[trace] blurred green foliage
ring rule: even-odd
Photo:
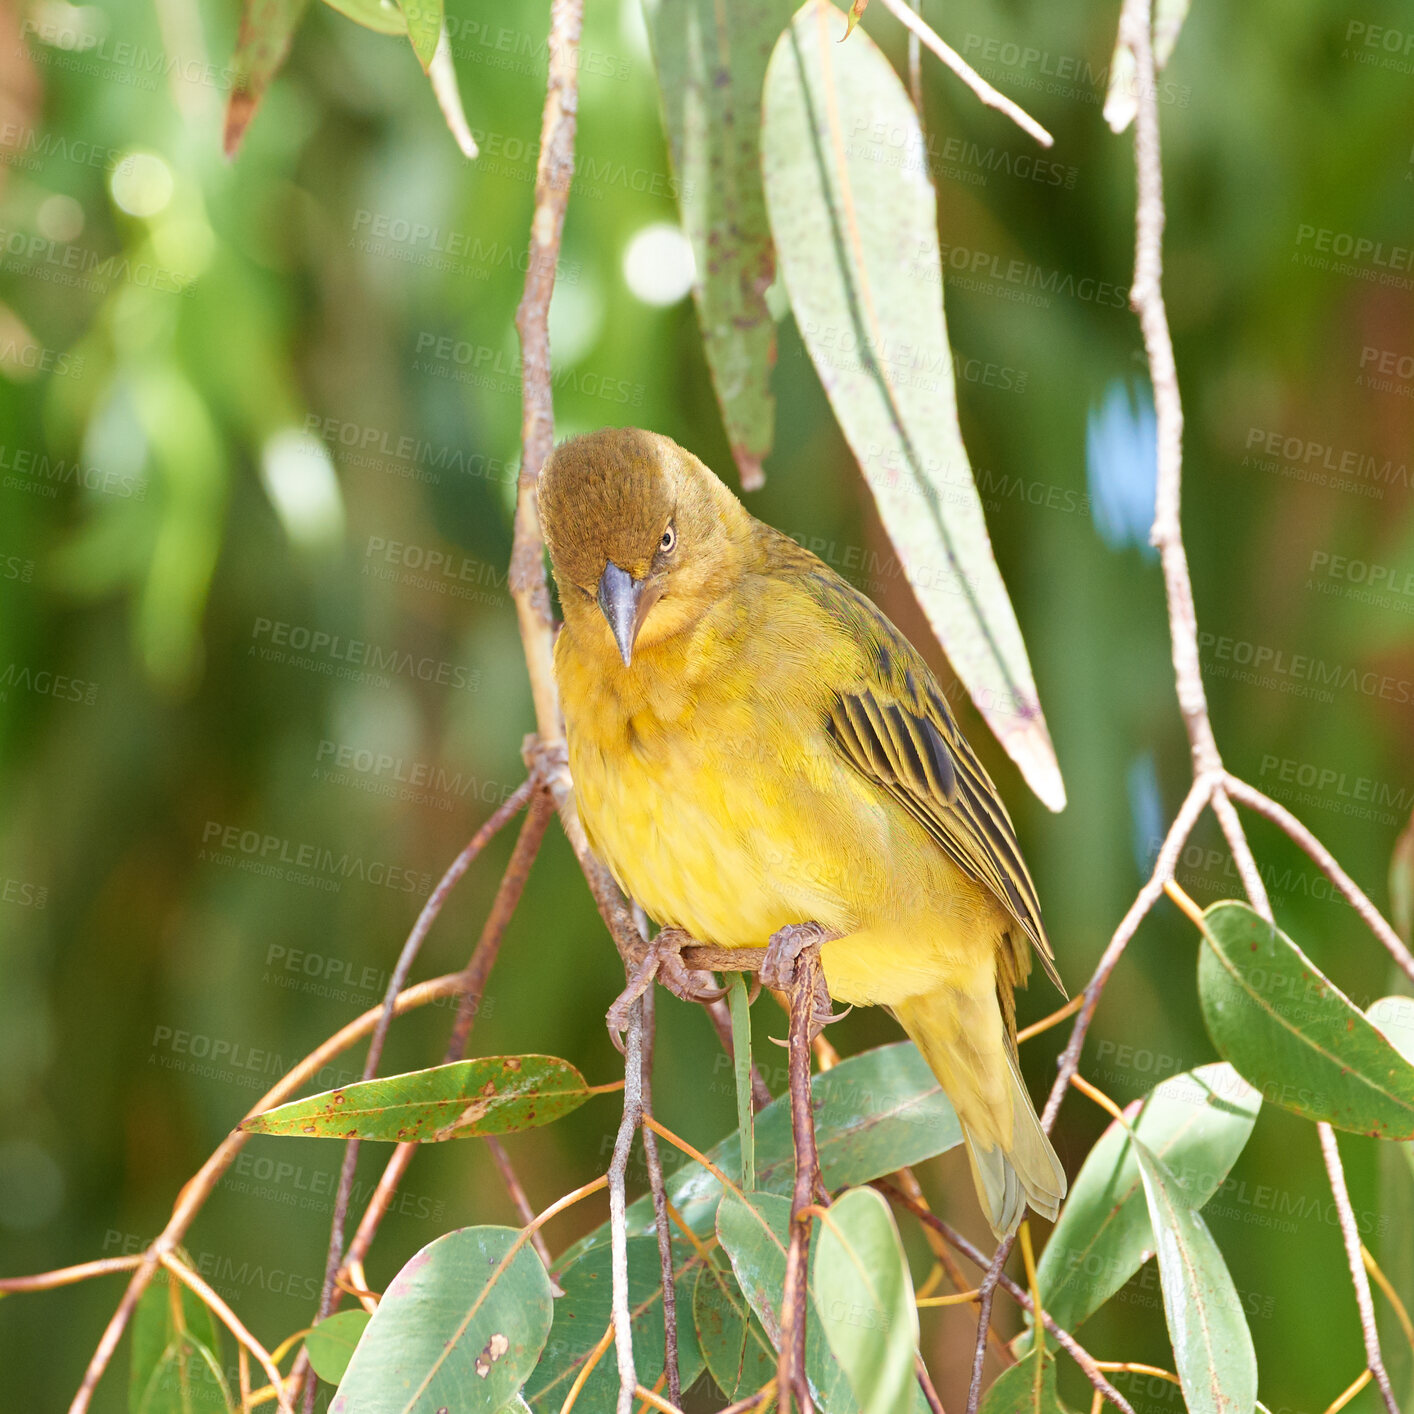
[[[234,164],[219,151],[235,5],[30,0],[3,20],[0,227],[0,830],[0,1269],[13,1274],[134,1250],[161,1227],[179,1187],[261,1091],[327,1034],[375,1002],[423,895],[476,825],[520,781],[529,699],[505,577],[520,416],[514,310],[527,240],[549,7],[450,0],[453,53],[480,160],[461,159],[409,47],[313,6]],[[1410,29],[1408,11],[1260,0],[1242,8],[1195,5],[1164,81],[1168,300],[1186,404],[1185,525],[1215,725],[1230,767],[1291,804],[1383,906],[1386,863],[1411,803],[1414,524],[1407,477],[1413,415],[1408,58],[1384,38]],[[1091,424],[1143,361],[1125,295],[1132,264],[1132,150],[1100,121],[1115,7],[965,0],[930,17],[963,54],[1057,135],[1044,156],[924,57],[925,93],[964,432],[1071,796],[1062,817],[1039,806],[970,709],[963,721],[1016,816],[1068,985],[1079,987],[1132,895],[1189,778],[1155,562],[1098,534],[1090,506],[1136,469]],[[624,277],[632,238],[676,216],[655,87],[635,0],[587,7],[576,177],[552,322],[559,435],[615,423],[654,427],[732,472],[691,303],[645,304]],[[1322,1410],[1363,1365],[1358,1323],[1313,1130],[1270,1106],[1207,1216],[1244,1299],[1271,1410]],[[473,1032],[473,1052],[562,1054],[598,1083],[619,1069],[601,1022],[620,972],[568,850],[552,831]],[[317,1298],[338,1154],[329,1144],[256,1138],[187,1241],[197,1266],[269,1344],[306,1324]],[[863,584],[946,672],[890,553],[790,320],[779,329],[776,444],[752,507]],[[1122,1102],[1211,1055],[1195,997],[1196,932],[1165,903],[1134,944],[1091,1031],[1085,1073]],[[119,1293],[115,1278],[0,1305],[0,1410],[62,1408]],[[1252,831],[1282,925],[1361,1007],[1391,989],[1384,954],[1285,842],[1259,823]],[[368,1264],[374,1286],[447,1226],[517,1220],[487,1155],[453,1144],[420,1155]],[[732,1127],[733,1075],[701,1014],[662,998],[656,1100],[664,1122],[701,1144]],[[616,1109],[603,1098],[509,1146],[536,1207],[603,1171]],[[1169,1362],[1153,1264],[1085,1328],[1096,1354]],[[422,976],[464,961],[510,846],[501,839],[459,888],[424,952]],[[1411,1240],[1377,1189],[1374,1141],[1342,1139],[1361,1235],[1378,1252]],[[950,1408],[971,1355],[968,1313],[925,1311],[922,1340]],[[439,1055],[451,1013],[433,1007],[394,1027],[384,1068],[411,1069]],[[1179,876],[1200,903],[1239,892],[1225,849],[1205,825]],[[959,1155],[927,1171],[934,1201],[968,1233],[981,1226]],[[1063,1110],[1057,1144],[1073,1175],[1104,1118],[1076,1097]],[[887,1016],[855,1013],[831,1037],[846,1052],[895,1034]],[[1172,1387],[1119,1377],[1141,1411],[1177,1408]],[[1025,1048],[1033,1093],[1050,1079],[1054,1035]],[[902,65],[902,32],[871,10],[865,26]],[[93,1407],[125,1407],[125,1353]],[[365,1144],[357,1192],[366,1198],[385,1155]],[[559,1223],[561,1245],[599,1220],[587,1207]],[[1055,1004],[1042,982],[1021,1000],[1026,1021]],[[782,1022],[758,1005],[759,1053]],[[1386,1347],[1407,1392],[1410,1354]]]

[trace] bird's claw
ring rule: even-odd
[[[711,974],[686,967],[681,955],[683,948],[693,945],[695,940],[682,929],[667,928],[660,931],[648,946],[647,952],[625,988],[605,1014],[611,1038],[619,1050],[623,1052],[622,1036],[628,1027],[631,1008],[644,995],[655,979],[680,1000],[692,1002],[710,1002],[719,1000],[727,994],[726,989],[715,986],[710,980]]]
[[[832,935],[818,923],[785,925],[771,936],[759,974],[764,986],[789,993],[794,986],[797,960],[804,951],[830,940]],[[817,970],[813,991],[810,1035],[812,1040],[825,1026],[846,1016],[852,1008],[839,1013],[834,1013],[822,966]]]

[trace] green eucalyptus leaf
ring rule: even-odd
[[[288,1103],[243,1121],[241,1129],[254,1133],[397,1142],[429,1142],[519,1131],[549,1124],[578,1108],[592,1093],[578,1070],[565,1061],[545,1056],[484,1057],[357,1083]]]
[[[414,1255],[389,1285],[356,1347],[329,1414],[436,1414],[453,1408],[460,1414],[494,1414],[511,1402],[538,1361],[553,1322],[550,1278],[533,1247],[512,1228],[485,1226],[459,1229],[441,1236]]]
[[[1219,1052],[1272,1103],[1311,1120],[1328,1122],[1336,1128],[1380,1138],[1414,1138],[1414,1067],[1284,933],[1245,904],[1221,901],[1204,912],[1197,982],[1206,1026]]]
[[[884,1046],[846,1059],[811,1080],[821,1174],[827,1189],[858,1186],[946,1151],[961,1143],[959,1123],[937,1080],[911,1040]],[[788,1095],[782,1095],[755,1116],[755,1152],[758,1190],[783,1195],[791,1194],[794,1172],[794,1155]],[[700,1235],[712,1233],[722,1190],[715,1176],[693,1160],[682,1164],[666,1181],[667,1194],[691,1228]],[[739,1184],[741,1176],[740,1136],[734,1132],[707,1152],[714,1165]],[[628,1205],[627,1218],[629,1234],[654,1232],[654,1218],[649,1196]],[[588,1246],[609,1242],[607,1222],[569,1250],[566,1261]],[[734,1091],[731,1060],[722,1054],[723,1082]]]
[[[525,1387],[526,1398],[534,1410],[557,1412],[612,1318],[611,1249],[606,1245],[589,1249],[569,1264],[555,1268],[564,1295],[555,1300],[553,1327],[540,1360]],[[629,1302],[636,1369],[639,1381],[650,1388],[664,1371],[664,1326],[661,1263],[656,1237],[637,1237],[628,1242]],[[692,1317],[693,1291],[702,1259],[691,1246],[675,1244],[673,1250],[677,1307],[678,1361],[682,1388],[687,1389],[703,1369]],[[576,1414],[613,1414],[619,1389],[617,1366],[612,1346],[586,1381],[575,1403]]]
[[[811,1281],[829,1346],[845,1373],[861,1409],[873,1414],[909,1414],[915,1403],[919,1326],[912,1282],[899,1233],[886,1200],[871,1187],[848,1190],[832,1205],[816,1230]]]
[[[320,1378],[332,1384],[338,1384],[343,1377],[357,1345],[371,1317],[369,1312],[360,1308],[335,1313],[316,1324],[305,1338],[305,1347],[310,1365]]]
[[[1064,808],[1065,791],[1017,619],[992,551],[981,503],[959,427],[953,364],[943,312],[943,283],[935,198],[917,113],[891,64],[862,28],[841,46],[847,18],[824,0],[810,0],[798,12],[772,56],[765,83],[762,148],[767,205],[780,267],[796,322],[841,428],[853,450],[911,588],[958,676],[1037,796],[1052,809]]]
[[[703,334],[704,350],[743,487],[751,489],[762,484],[761,462],[772,447],[775,409],[770,385],[775,356],[775,327],[764,295],[774,276],[775,258],[765,206],[760,158],[762,88],[770,54],[795,9],[790,0],[768,0],[728,8],[713,0],[644,0],[683,226],[695,255],[694,297]]]
[[[443,0],[397,0],[406,22],[407,32],[416,56],[424,71],[429,69],[438,44],[444,21]]]
[[[1127,1283],[1154,1251],[1154,1238],[1140,1172],[1128,1129],[1115,1121],[1092,1148],[1074,1182],[1037,1266],[1042,1303],[1061,1328],[1072,1331]],[[1219,1189],[1249,1138],[1261,1103],[1259,1094],[1227,1063],[1214,1063],[1167,1079],[1129,1111],[1132,1128],[1175,1177],[1190,1208],[1201,1208]]]
[[[776,1373],[777,1353],[744,1296],[728,1263],[714,1256],[699,1267],[693,1293],[692,1313],[698,1344],[710,1375],[728,1402],[737,1402],[766,1384]]]
[[[781,1313],[789,1236],[790,1200],[771,1193],[750,1193],[740,1196],[730,1194],[722,1200],[717,1213],[717,1235],[731,1261],[738,1284],[773,1344],[779,1347]],[[806,1374],[821,1414],[859,1414],[860,1409],[844,1370],[832,1354],[823,1329],[813,1293],[807,1301]]]
[[[396,0],[324,0],[331,8],[364,27],[385,35],[400,36],[408,33],[407,21]]]
[[[1408,1239],[1414,1228],[1414,1141],[1379,1144],[1377,1156],[1378,1167],[1379,1221],[1375,1234],[1368,1239],[1385,1273],[1407,1309],[1414,1309],[1414,1246]],[[1414,1355],[1402,1325],[1388,1303],[1376,1297],[1376,1308],[1388,1370],[1400,1408],[1414,1408]],[[1366,1014],[1404,1058],[1414,1062],[1414,997],[1395,995],[1376,1000]]]
[[[309,0],[245,0],[232,63],[232,80],[225,121],[224,150],[228,157],[234,156],[256,109],[273,79],[288,57],[294,34]]]
[[[220,1328],[212,1312],[195,1294],[164,1271],[158,1271],[140,1299],[133,1317],[131,1365],[128,1402],[130,1414],[227,1414],[236,1404],[224,1374]]]
[[[1055,1364],[1043,1348],[1037,1348],[1016,1364],[1003,1371],[989,1388],[980,1407],[980,1414],[1072,1414],[1059,1397]]]
[[[1185,1401],[1190,1414],[1253,1414],[1257,1385],[1257,1362],[1242,1304],[1221,1254],[1199,1214],[1189,1205],[1178,1181],[1140,1139],[1130,1141],[1141,1173],[1155,1237],[1166,1318]]]

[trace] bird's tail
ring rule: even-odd
[[[1026,1204],[1053,1221],[1068,1187],[1065,1173],[1050,1142],[1042,1130],[1022,1080],[991,977],[979,978],[975,989],[943,987],[893,1006],[899,1022],[919,1047],[958,1115],[979,1199],[994,1233],[999,1239],[1017,1228]]]

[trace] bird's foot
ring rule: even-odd
[[[607,1011],[606,1020],[611,1037],[622,1052],[622,1035],[627,1030],[631,1009],[656,980],[681,1000],[706,1003],[718,1000],[726,995],[726,989],[715,986],[709,973],[689,968],[682,960],[682,949],[695,945],[695,940],[682,929],[666,928],[661,930],[649,944],[645,957],[633,974],[624,990]]]
[[[817,923],[786,925],[771,936],[759,974],[763,985],[780,991],[791,992],[795,982],[798,957],[808,949],[817,948],[835,936]],[[813,1009],[810,1034],[812,1040],[827,1025],[846,1016],[851,1008],[839,1013],[834,1013],[822,966],[816,972],[813,994]]]

